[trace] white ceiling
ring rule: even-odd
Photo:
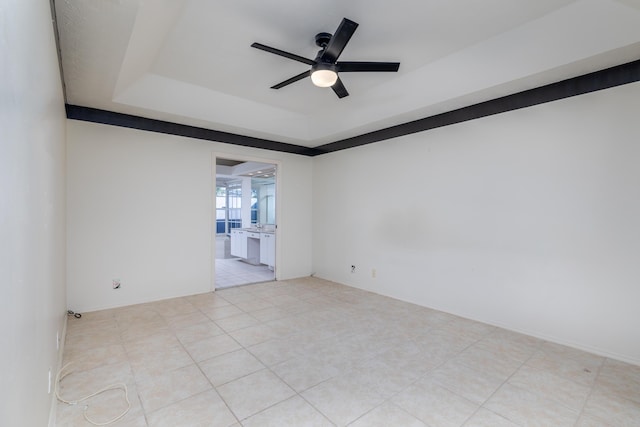
[[[65,85],[68,103],[311,147],[387,127],[639,59],[640,55],[640,0],[366,0],[307,2],[296,0],[55,0]],[[333,33],[344,16],[361,24],[339,59],[345,61],[400,61],[399,73],[346,73],[340,76],[351,96],[339,100],[330,88],[316,88],[307,78],[276,91],[269,87],[308,69],[307,65],[249,47],[254,41],[313,59],[318,50],[313,37],[320,32]]]

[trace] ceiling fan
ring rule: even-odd
[[[258,43],[252,43],[252,47],[303,63],[311,66],[310,70],[303,72],[271,87],[273,89],[278,89],[310,76],[313,84],[320,87],[331,87],[338,97],[342,98],[349,95],[338,74],[342,72],[398,72],[400,62],[365,62],[337,61],[342,52],[357,28],[358,24],[344,17],[334,34],[320,33],[315,36],[315,42],[321,49],[313,60]]]

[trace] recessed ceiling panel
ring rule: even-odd
[[[640,7],[635,0],[485,0],[400,0],[393,2],[378,0],[303,2],[296,0],[257,1],[159,0],[57,0],[56,7],[68,103],[312,147],[512,93],[638,59],[634,49],[640,42]],[[249,47],[254,41],[312,59],[319,49],[314,43],[315,33],[334,31],[344,16],[360,24],[339,60],[401,62],[399,73],[342,73],[341,78],[351,95],[339,100],[331,89],[314,87],[308,77],[276,91],[269,87],[306,70],[310,66]]]

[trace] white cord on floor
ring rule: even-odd
[[[72,372],[62,373],[72,362],[70,362],[63,366],[58,372],[55,383],[55,391],[57,399],[65,404],[74,405],[104,392],[111,390],[116,390],[120,389],[124,391],[127,407],[125,411],[111,420],[104,422],[97,422],[90,419],[87,415],[88,406],[85,406],[83,414],[86,421],[97,426],[104,426],[112,423],[120,419],[126,415],[131,408],[131,404],[128,398],[128,390],[126,384],[122,383],[117,383],[101,389],[87,396],[72,401],[68,401],[61,397],[59,391],[59,383],[63,378]]]

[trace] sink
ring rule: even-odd
[[[274,233],[274,229],[272,227],[268,226],[264,226],[260,228],[254,227],[246,228],[242,228],[241,230],[249,232],[258,232]]]

